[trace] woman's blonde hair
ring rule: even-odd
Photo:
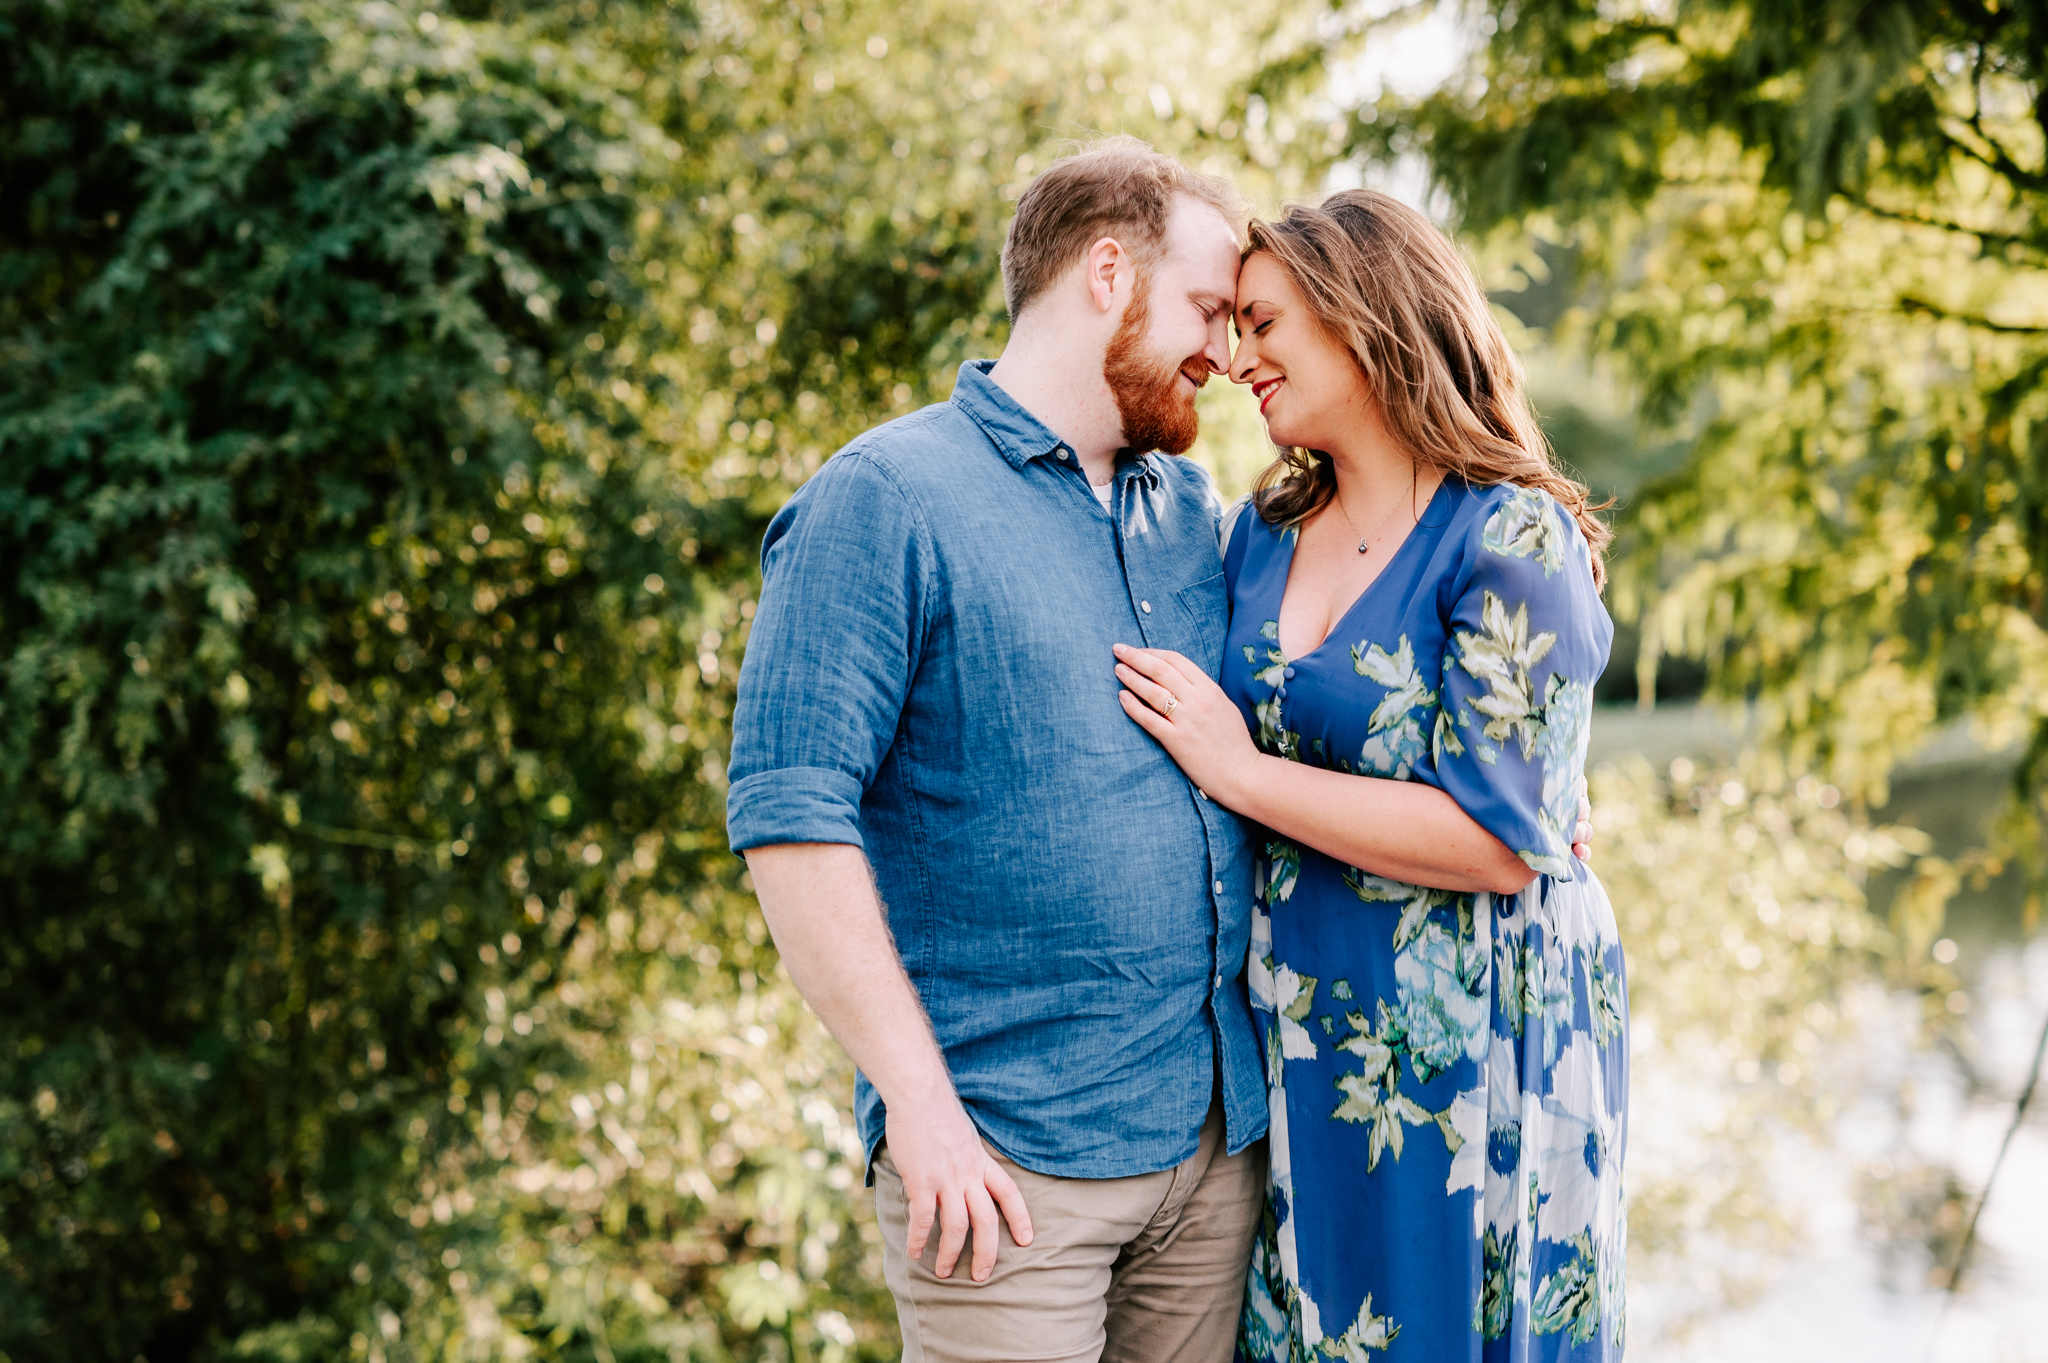
[[[1244,258],[1264,251],[1287,271],[1323,330],[1356,357],[1388,431],[1417,462],[1478,484],[1508,483],[1546,491],[1575,518],[1588,544],[1596,586],[1605,586],[1603,552],[1613,533],[1597,515],[1587,487],[1559,471],[1524,390],[1524,375],[1473,272],[1447,236],[1416,210],[1383,193],[1361,188],[1336,193],[1315,206],[1291,206],[1278,222],[1253,221]],[[1324,506],[1335,493],[1335,471],[1326,453],[1286,447],[1257,480],[1253,503],[1269,524],[1297,524]]]

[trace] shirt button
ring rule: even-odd
[[[1222,881],[1218,880],[1213,882],[1213,892],[1219,895],[1224,892],[1224,886]]]
[[[1223,982],[1223,976],[1219,973],[1214,976],[1213,989],[1221,989]]]
[[[1057,456],[1060,460],[1064,461],[1069,458],[1069,452],[1064,448],[1060,448],[1057,452]]]
[[[1149,614],[1153,611],[1149,601],[1140,601],[1140,607],[1143,612]]]

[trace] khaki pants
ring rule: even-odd
[[[884,1147],[877,1151],[874,1172],[886,1280],[896,1299],[908,1363],[1229,1363],[1245,1291],[1250,1250],[1262,1211],[1266,1160],[1263,1140],[1234,1156],[1225,1155],[1221,1106],[1213,1106],[1195,1154],[1172,1170],[1118,1179],[1066,1179],[1029,1172],[989,1148],[1021,1190],[1036,1233],[1031,1247],[1017,1247],[1004,1223],[995,1267],[988,1281],[976,1285],[969,1274],[972,1234],[950,1279],[933,1272],[939,1236],[936,1225],[921,1260],[907,1259],[907,1203],[900,1178]]]

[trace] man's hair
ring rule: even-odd
[[[1185,194],[1216,209],[1231,226],[1242,246],[1249,210],[1233,185],[1224,178],[1199,174],[1133,136],[1117,135],[1082,144],[1046,169],[1022,193],[1000,257],[1007,307],[1012,321],[1104,236],[1114,236],[1141,264],[1149,262],[1161,248],[1176,194]]]

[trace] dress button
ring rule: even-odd
[[[1149,614],[1153,611],[1149,601],[1140,601],[1140,608],[1144,613]]]
[[[1286,686],[1283,683],[1276,688],[1276,695],[1281,698],[1285,698],[1287,694]]]
[[[1294,678],[1297,670],[1292,666],[1287,666],[1284,670],[1284,677],[1288,679]]]
[[[1222,881],[1218,880],[1213,882],[1213,892],[1219,895],[1224,892],[1224,886]]]

